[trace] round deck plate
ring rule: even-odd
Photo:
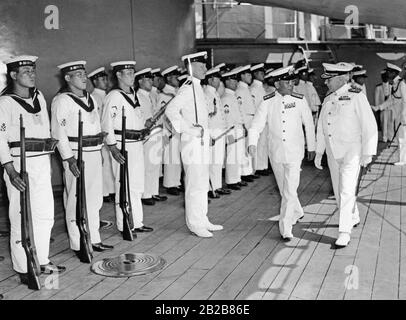
[[[159,270],[163,268],[166,263],[164,259],[154,254],[146,253],[126,253],[116,257],[103,259],[94,263],[91,268],[92,271],[97,274],[109,277],[128,277],[147,274],[152,273]]]

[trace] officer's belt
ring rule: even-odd
[[[125,139],[132,140],[140,141],[143,140],[141,130],[126,130],[125,133]],[[120,130],[114,130],[114,133],[121,136],[122,135],[122,131]]]
[[[54,152],[56,145],[58,142],[58,140],[51,138],[42,139],[38,138],[25,138],[25,151],[30,152]],[[9,147],[12,148],[20,148],[21,146],[21,142],[19,141],[9,142]]]
[[[83,136],[82,139],[82,147],[90,147],[97,146],[103,144],[103,141],[106,134],[105,132],[102,132],[96,135],[91,135]],[[78,142],[78,137],[68,137],[68,140],[71,142]]]

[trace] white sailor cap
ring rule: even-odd
[[[187,74],[182,74],[184,75],[180,75],[178,78],[180,85],[181,85],[188,79],[189,75]]]
[[[238,67],[236,68],[235,68],[230,71],[223,74],[222,73],[222,77],[224,80],[231,79],[238,80],[239,69],[241,69]]]
[[[283,67],[270,72],[269,72],[267,76],[275,78],[275,81],[287,80],[291,80],[295,78],[294,71],[294,66],[292,65],[288,65],[290,66]]]
[[[111,68],[112,66],[113,72],[116,72],[125,69],[131,69],[135,70],[136,61],[130,60],[126,61],[118,61],[110,63]]]
[[[151,74],[154,76],[160,76],[161,74],[161,68],[155,68],[151,70]]]
[[[162,71],[161,74],[166,77],[167,76],[175,75],[179,75],[179,73],[178,68],[180,68],[176,65],[169,67]]]
[[[353,76],[360,76],[367,77],[366,72],[368,72],[364,69],[365,70],[361,70],[353,72]]]
[[[188,72],[186,68],[183,68],[179,67],[178,70],[179,74],[182,75],[189,73]]]
[[[238,67],[238,74],[249,73],[251,73],[251,65],[249,64],[247,65],[246,65]]]
[[[86,61],[75,61],[71,62],[68,62],[57,66],[61,71],[62,73],[66,73],[71,71],[80,70],[85,70]]]
[[[221,78],[220,71],[220,69],[216,67],[215,68],[209,69],[206,73],[206,79],[213,77],[216,77]]]
[[[300,72],[308,71],[308,67],[305,65],[303,66],[302,66],[294,70],[294,73],[297,74],[302,73]]]
[[[344,62],[340,62],[336,64],[322,63],[324,64],[322,64],[324,68],[324,72],[321,76],[322,79],[326,79],[341,75],[346,74],[352,71],[354,67],[352,64]]]
[[[261,63],[251,66],[250,70],[253,72],[256,71],[265,71],[264,64],[265,63]]]
[[[309,68],[311,69],[308,69],[308,74],[310,74],[314,73],[314,69],[313,68]]]
[[[226,71],[227,68],[225,63],[221,63],[217,65],[212,68],[217,68],[221,71],[219,72]]]
[[[203,51],[195,53],[191,54],[188,54],[181,57],[181,60],[186,64],[189,60],[192,64],[192,62],[197,62],[206,63],[207,61],[207,51]]]
[[[144,69],[143,69],[135,73],[135,77],[139,79],[144,78],[150,78],[152,79],[153,77],[152,72],[151,74],[152,68],[146,68]]]
[[[99,68],[98,68],[88,74],[88,78],[93,79],[95,79],[101,77],[107,76],[107,73],[105,71],[105,67],[101,67]]]
[[[387,63],[387,68],[385,69],[390,70],[400,72],[403,70],[399,67],[391,63]]]
[[[382,69],[384,70],[381,70],[380,74],[386,74],[387,73],[387,69]]]
[[[9,71],[18,67],[25,66],[35,66],[35,63],[38,58],[37,56],[23,55],[19,55],[21,56],[16,56],[4,62],[6,64],[7,68]]]

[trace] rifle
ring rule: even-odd
[[[236,139],[230,143],[227,144],[228,146],[233,144],[239,141],[240,140],[245,139],[247,137],[248,133],[248,132],[244,125],[243,124],[244,134],[242,136]]]
[[[229,128],[221,134],[215,138],[211,139],[210,146],[214,146],[216,141],[223,137],[224,136],[233,129],[234,129],[234,126],[232,126]]]
[[[399,123],[398,127],[396,129],[392,139],[391,140],[388,146],[388,148],[390,148],[394,140],[395,139],[400,127],[402,124],[403,123]]]
[[[39,276],[41,272],[36,250],[33,229],[33,225],[30,201],[30,191],[28,174],[26,170],[26,159],[25,136],[25,129],[23,125],[23,118],[20,114],[20,138],[21,142],[20,149],[20,176],[26,186],[24,191],[20,192],[21,227],[21,237],[22,246],[26,254],[27,264],[28,288],[35,290],[40,290],[41,286],[39,280]]]
[[[175,97],[174,95],[169,101],[165,103],[165,105],[160,108],[148,121],[148,125],[146,125],[146,128],[149,130],[151,130],[156,123],[161,117],[164,113],[166,109],[166,108],[169,104]]]
[[[80,235],[80,247],[79,251],[78,256],[81,262],[87,263],[91,262],[93,257],[89,234],[87,226],[87,222],[88,220],[86,204],[85,173],[85,167],[83,159],[83,122],[81,118],[81,111],[79,111],[78,126],[78,147],[77,164],[80,174],[76,181],[76,195],[77,199],[76,204],[76,222]]]
[[[133,241],[133,237],[132,230],[134,224],[132,214],[132,209],[130,195],[128,167],[128,154],[126,150],[125,142],[126,126],[126,119],[124,107],[122,109],[122,117],[121,140],[121,153],[125,159],[124,164],[120,164],[120,178],[119,201],[119,205],[123,215],[123,239],[129,241]]]

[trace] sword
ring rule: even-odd
[[[396,129],[392,139],[391,140],[388,146],[388,148],[390,148],[398,132],[400,127],[402,124],[403,123],[399,123],[398,127]]]

